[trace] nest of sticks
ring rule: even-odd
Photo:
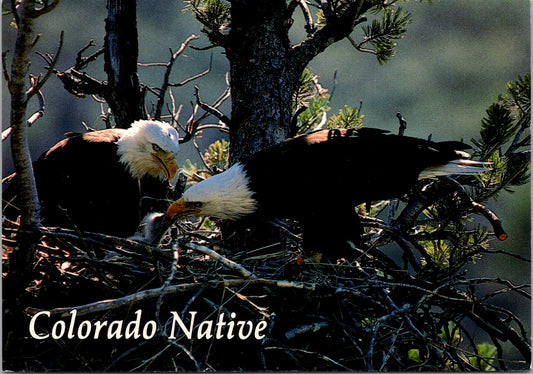
[[[446,274],[426,266],[414,271],[407,260],[413,255],[404,253],[404,266],[376,246],[357,250],[355,259],[317,264],[302,251],[298,225],[288,221],[283,223],[283,242],[248,252],[226,249],[218,229],[201,230],[197,222],[181,222],[171,229],[157,248],[130,240],[57,228],[42,228],[33,270],[33,280],[18,301],[25,320],[19,328],[7,318],[4,323],[4,369],[34,371],[177,371],[234,370],[243,371],[304,370],[334,371],[369,370],[460,370],[526,368],[529,349],[525,328],[512,312],[490,304],[490,297],[509,291],[528,298],[522,287],[500,279],[469,279],[460,274]],[[17,222],[3,221],[3,261],[5,266],[16,243]],[[497,351],[490,355],[481,350],[475,331],[481,331]],[[475,294],[474,288],[489,283],[492,291],[481,296]],[[28,327],[35,316],[34,332],[39,338],[32,336]],[[96,325],[108,322],[96,335]],[[217,321],[226,323],[217,331]]]

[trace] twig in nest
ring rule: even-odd
[[[163,290],[170,285],[175,276],[178,265],[179,258],[179,254],[177,244],[174,249],[174,260],[171,265],[170,273],[164,283],[162,287]],[[163,301],[163,297],[166,294],[162,291],[156,303],[155,315],[158,326],[162,334],[168,339],[168,334],[167,336],[166,331],[162,326],[160,318],[160,312]]]
[[[115,309],[158,297],[162,294],[172,294],[205,288],[234,287],[239,286],[256,284],[260,285],[275,286],[282,288],[291,288],[312,291],[316,290],[317,286],[315,283],[287,281],[274,280],[261,278],[251,278],[249,279],[213,280],[202,283],[186,283],[151,289],[146,290],[120,298],[109,300],[104,300],[79,306],[54,308],[50,311],[51,315],[58,315],[61,317],[65,317],[69,316],[72,309],[76,309],[78,316]],[[40,311],[40,309],[28,307],[26,313],[33,315]]]
[[[230,260],[209,248],[208,247],[196,244],[197,243],[187,242],[185,246],[196,251],[207,255],[226,266],[227,267],[240,273],[244,278],[248,278],[253,277],[253,274],[242,266]]]
[[[299,326],[290,330],[285,333],[285,337],[289,340],[290,340],[300,335],[302,335],[308,333],[314,333],[324,328],[328,327],[330,323],[328,322],[315,322],[317,323],[308,324]]]
[[[281,350],[285,352],[285,353],[292,352],[301,353],[314,356],[322,360],[326,361],[335,365],[347,371],[353,371],[348,367],[334,360],[328,356],[322,354],[318,352],[313,352],[303,349],[292,348],[280,347],[265,347],[264,350]]]
[[[253,311],[257,311],[260,314],[266,318],[271,318],[272,314],[268,312],[268,308],[259,306],[259,305],[255,303],[249,298],[239,292],[241,291],[235,291],[230,288],[226,288],[226,290],[233,294],[234,297],[236,297],[241,300],[244,301],[252,307],[253,307]],[[227,300],[231,300],[231,298]]]

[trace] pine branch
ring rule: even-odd
[[[227,43],[227,36],[226,31],[229,27],[230,21],[230,11],[228,6],[224,0],[189,0],[184,2],[187,4],[186,10],[191,10],[195,15],[197,19],[204,27],[202,31],[207,35],[213,46],[225,46]]]
[[[395,40],[401,39],[405,33],[407,25],[411,22],[411,17],[409,12],[403,11],[400,7],[395,10],[385,9],[381,20],[373,20],[371,26],[363,26],[364,38],[358,45],[351,40],[353,46],[358,50],[362,52],[369,52],[375,54],[380,64],[387,62],[394,54],[394,48],[397,46]],[[363,47],[367,43],[373,46],[373,50],[367,49]]]
[[[324,26],[316,31],[305,40],[299,44],[292,47],[293,56],[291,65],[304,67],[316,56],[332,44],[350,35],[356,26],[366,21],[364,13],[372,7],[372,2],[362,1],[358,1],[348,2],[342,12],[333,14],[329,14],[329,3],[325,0],[321,5],[324,13],[326,22]]]

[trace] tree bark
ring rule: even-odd
[[[34,20],[32,16],[35,6],[35,1],[26,1],[22,3],[18,25],[18,30],[9,85],[11,96],[11,105],[10,122],[12,130],[11,139],[12,155],[19,185],[24,187],[19,189],[19,206],[21,210],[20,232],[17,237],[17,246],[10,256],[9,275],[12,279],[16,279],[21,282],[31,265],[34,257],[35,247],[35,237],[38,233],[40,222],[40,207],[27,139],[26,112],[27,99],[25,82],[28,64],[28,54],[32,47],[32,34]]]
[[[232,25],[228,38],[226,50],[230,65],[232,101],[232,114],[230,138],[231,148],[230,163],[241,162],[256,152],[270,147],[288,138],[293,96],[301,72],[294,69],[287,63],[290,59],[290,42],[288,36],[286,20],[286,2],[282,0],[269,1],[265,0],[243,2],[232,2],[231,9]]]
[[[108,84],[105,94],[105,98],[113,113],[115,119],[116,127],[127,128],[133,121],[147,117],[144,105],[144,91],[141,87],[137,73],[138,47],[136,19],[136,0],[107,0],[108,15],[106,22],[106,30],[104,60],[105,58],[104,69],[108,77]]]
[[[225,44],[226,52],[230,65],[230,86],[232,98],[232,109],[230,129],[230,164],[243,161],[255,153],[273,146],[289,137],[293,95],[296,89],[301,72],[293,69],[290,63],[291,48],[286,20],[286,0],[255,0],[231,2],[231,29]],[[222,228],[226,241],[236,248],[256,248],[275,243],[280,240],[280,234],[278,229],[261,220],[248,219],[244,221],[226,223]]]

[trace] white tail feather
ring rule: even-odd
[[[421,172],[418,179],[423,179],[432,178],[440,176],[453,175],[476,175],[481,173],[485,171],[485,166],[491,164],[488,162],[483,162],[468,160],[461,159],[451,161],[444,165],[433,166],[425,169]]]

